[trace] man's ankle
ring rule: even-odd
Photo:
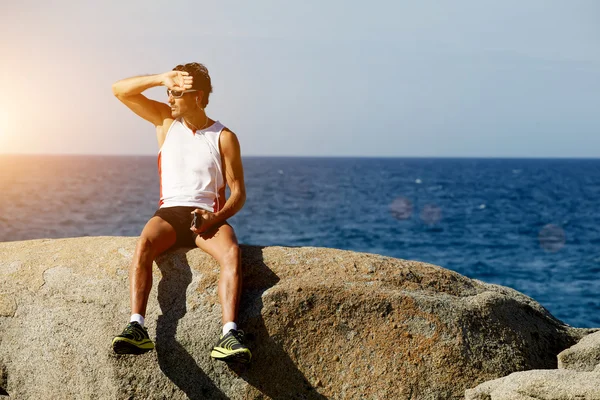
[[[130,322],[138,322],[142,327],[144,326],[145,318],[140,314],[135,313],[131,315]]]
[[[228,322],[224,324],[222,332],[223,332],[223,335],[225,335],[231,330],[237,330],[237,324],[234,322]]]

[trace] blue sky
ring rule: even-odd
[[[207,112],[211,117],[220,120],[238,135],[244,155],[471,157],[600,157],[600,1],[367,1],[268,1],[174,2],[110,1],[97,2],[55,1],[48,5],[26,0],[3,5],[0,20],[2,55],[0,79],[0,153],[154,154],[158,151],[153,127],[130,112],[111,95],[111,83],[124,77],[164,72],[181,63],[196,61],[204,63],[211,73],[214,89]],[[149,97],[165,101],[163,87],[147,91]]]

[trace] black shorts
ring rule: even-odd
[[[177,239],[176,240],[175,247],[196,247],[195,240],[198,235],[190,230],[191,225],[193,218],[192,212],[199,207],[193,207],[177,206],[175,207],[170,207],[160,208],[155,212],[153,216],[157,216],[169,223],[175,230]],[[203,233],[203,236],[208,235],[223,224],[227,224],[227,221],[224,222],[213,227],[208,231]]]

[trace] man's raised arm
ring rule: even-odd
[[[189,90],[192,86],[192,78],[186,71],[170,71],[162,74],[134,77],[121,80],[112,85],[112,89],[115,96],[130,109],[139,116],[157,126],[162,125],[164,120],[170,117],[170,107],[166,104],[149,99],[140,93],[150,88],[158,86],[165,86],[169,89],[174,90]]]

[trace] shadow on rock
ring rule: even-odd
[[[156,261],[158,266],[162,273],[162,278],[158,285],[158,301],[163,314],[158,317],[156,332],[156,349],[159,365],[164,374],[191,399],[228,399],[224,394],[201,369],[193,358],[176,339],[176,334],[178,322],[186,313],[186,289],[192,281],[192,274],[184,252],[169,253],[169,259],[160,257]]]
[[[242,246],[242,253],[244,269],[244,277],[243,292],[240,307],[240,325],[246,332],[247,343],[252,351],[252,361],[249,365],[235,364],[228,365],[236,374],[265,395],[275,399],[327,399],[319,393],[310,384],[304,375],[297,367],[288,354],[276,338],[270,337],[262,316],[263,302],[262,296],[264,292],[276,284],[280,280],[277,276],[263,261],[262,251],[263,247],[255,246]]]

